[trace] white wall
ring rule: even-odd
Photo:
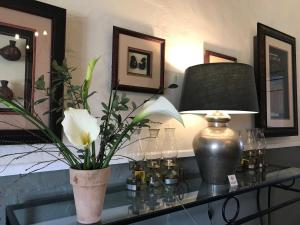
[[[95,77],[91,89],[98,91],[98,95],[93,98],[93,112],[97,114],[100,101],[107,99],[110,87],[111,71],[112,39],[112,29],[114,25],[166,39],[166,61],[165,68],[166,84],[171,83],[175,80],[182,83],[183,73],[186,67],[203,62],[203,52],[205,48],[237,57],[239,62],[246,63],[253,65],[253,38],[256,34],[256,23],[260,22],[282,31],[300,39],[300,30],[298,26],[300,19],[299,9],[300,2],[296,0],[289,0],[285,1],[277,0],[181,0],[95,0],[84,1],[80,0],[43,0],[43,2],[59,6],[67,9],[67,23],[66,54],[69,64],[77,66],[76,79],[80,83],[83,78],[87,62],[93,57],[102,56],[96,68]],[[179,149],[191,149],[191,142],[194,135],[198,130],[205,126],[205,122],[202,118],[195,116],[186,116],[185,120],[187,128],[177,127],[177,137]],[[300,145],[299,137],[268,138],[269,147],[279,147]],[[231,123],[232,127],[239,130],[253,126],[253,116],[233,116]],[[178,105],[180,94],[180,89],[169,91],[165,94],[174,104]],[[128,93],[132,99],[140,102],[149,95],[144,94]],[[0,150],[12,150],[11,146],[1,146]],[[169,120],[168,126],[177,123]],[[300,79],[298,79],[298,93],[300,88]],[[296,68],[300,68],[298,60]],[[299,56],[299,47],[297,52]]]

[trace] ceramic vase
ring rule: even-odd
[[[0,55],[7,60],[12,61],[16,61],[20,59],[21,57],[21,52],[17,46],[16,48],[16,41],[10,40],[8,45],[0,49]]]
[[[91,224],[99,222],[101,219],[101,215],[106,192],[107,186],[110,176],[111,170],[109,166],[108,168],[95,170],[80,170],[70,169],[70,182],[73,187],[73,191],[76,209],[77,221],[82,224]]]

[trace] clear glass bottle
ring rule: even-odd
[[[177,147],[176,148],[175,133],[175,128],[166,128],[164,129],[165,135],[163,143],[163,148],[162,155],[163,159],[176,159],[178,154]]]
[[[139,190],[141,186],[141,185],[145,183],[145,172],[144,165],[143,160],[144,162],[145,155],[142,148],[141,141],[141,129],[136,129],[131,136],[131,140],[130,138],[131,143],[128,147],[126,156],[129,158],[129,166],[131,171],[131,175],[127,179],[127,189],[130,190]]]
[[[263,168],[265,165],[265,155],[266,145],[266,141],[263,129],[260,128],[256,128],[256,132],[257,148],[257,164],[259,168]]]
[[[156,160],[160,160],[162,155],[161,151],[159,148],[158,141],[158,137],[160,129],[155,129],[149,128],[149,137],[146,150],[145,156],[147,161]]]
[[[148,169],[146,177],[147,184],[151,187],[159,187],[161,184],[160,163],[162,154],[159,148],[158,141],[158,136],[160,129],[154,129],[150,128],[149,131],[149,135],[150,135],[148,140],[146,153],[145,153],[147,169]]]
[[[257,150],[257,145],[256,141],[255,134],[254,130],[250,129],[247,129],[247,138],[245,144],[245,150],[247,165],[248,169],[254,169],[256,168]]]
[[[178,151],[176,146],[175,135],[175,128],[165,128],[164,131],[165,131],[165,135],[163,143],[163,149],[162,153],[163,161],[163,180],[165,184],[169,185],[178,183],[178,179],[179,175],[178,176],[177,161]]]

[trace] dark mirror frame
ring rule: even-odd
[[[52,21],[51,52],[51,61],[55,60],[61,63],[65,56],[65,38],[66,16],[66,10],[55,6],[40,2],[36,1],[14,0],[0,0],[0,7],[3,7],[50,19]],[[42,131],[38,130],[0,130],[0,144],[5,145],[11,144],[32,143],[50,143],[50,140],[44,135]],[[57,108],[59,103],[55,99],[60,99],[63,95],[63,87],[62,85],[55,90],[54,99],[50,99],[49,127],[60,139],[62,135],[62,127],[60,123],[58,125],[56,122],[63,115],[63,110],[53,111],[50,109]],[[50,88],[52,87],[53,81],[55,75],[51,72],[50,84]]]

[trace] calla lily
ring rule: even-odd
[[[100,58],[95,58],[97,59],[92,59],[88,64],[86,75],[84,82],[82,86],[82,93],[81,93],[83,101],[84,108],[88,110],[89,111],[90,109],[87,101],[89,93],[89,90],[93,76],[93,72],[95,68],[96,64],[99,59]]]
[[[143,107],[143,110],[138,114],[137,114],[133,120],[133,123],[137,123],[139,122],[150,115],[155,114],[160,114],[172,117],[173,118],[174,118],[184,126],[184,123],[182,118],[178,111],[175,108],[165,97],[161,96],[156,100],[146,102]]]
[[[85,80],[87,83],[87,89],[91,88],[90,87],[91,82],[93,77],[93,72],[97,62],[100,59],[98,58],[94,59],[92,59],[88,64],[86,75]]]
[[[62,122],[63,129],[66,136],[71,143],[77,147],[83,149],[87,148],[92,142],[96,140],[99,134],[100,130],[100,128],[97,123],[97,119],[90,115],[90,113],[85,109],[78,109],[70,108],[64,112],[65,117],[63,121]]]

